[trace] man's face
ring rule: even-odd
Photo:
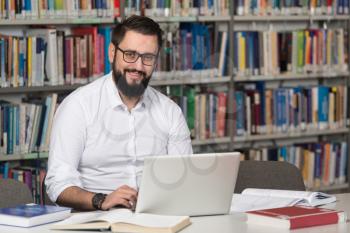
[[[142,95],[147,87],[153,71],[156,64],[150,66],[145,57],[143,62],[141,57],[138,57],[135,62],[130,62],[126,57],[128,52],[136,52],[136,56],[140,54],[157,55],[158,51],[157,36],[155,35],[145,35],[132,31],[127,31],[124,38],[117,47],[112,45],[110,47],[109,59],[112,64],[113,72],[113,77],[118,89],[124,95],[128,97],[138,97]]]

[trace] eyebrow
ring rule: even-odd
[[[137,53],[141,55],[155,55],[156,57],[156,54],[154,53],[149,52],[143,53],[141,53],[135,50],[123,50],[129,52],[133,52]]]

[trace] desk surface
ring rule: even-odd
[[[264,233],[268,232],[273,233],[289,232],[289,230],[283,230],[283,229],[266,226],[249,225],[245,223],[246,218],[244,213],[237,213],[229,215],[201,217],[192,217],[191,220],[192,224],[180,232],[183,233],[211,233],[215,232],[226,233]],[[316,227],[293,230],[293,233],[342,233],[350,233],[350,222],[342,224],[336,224]],[[54,233],[58,232],[67,233],[81,233],[84,231],[54,231],[49,229],[50,224],[37,227],[29,228],[23,228],[0,226],[0,232],[21,233]],[[346,211],[348,216],[350,216],[350,193],[336,195],[338,202],[323,206],[327,208],[337,209]],[[91,231],[87,232],[91,233]]]

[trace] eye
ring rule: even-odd
[[[151,54],[144,54],[143,57],[144,60],[147,61],[153,61],[155,59],[155,55]]]
[[[137,56],[136,52],[132,51],[125,51],[124,54],[125,57],[129,59],[135,59]]]

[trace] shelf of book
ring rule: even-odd
[[[0,20],[0,25],[3,26],[13,26],[20,25],[18,26],[33,25],[64,25],[71,24],[69,25],[79,24],[77,25],[84,24],[110,24],[115,22],[115,18],[75,18],[69,19],[71,18],[63,18],[59,19],[25,19],[5,20]]]
[[[202,22],[221,22],[219,21],[223,22],[228,21],[232,18],[229,16],[198,16],[198,17],[197,21]]]
[[[192,140],[192,145],[195,146],[207,145],[214,144],[223,144],[230,143],[230,137],[223,137],[221,138],[213,138],[202,140],[198,140],[196,139]]]
[[[150,17],[155,21],[159,23],[172,23],[191,22],[226,22],[230,21],[231,17],[229,16],[172,16],[166,17],[162,16],[158,17],[152,16]]]
[[[337,20],[337,21],[341,20],[345,21],[350,19],[348,15],[336,15],[338,16],[330,15],[313,15],[315,16],[307,15],[282,15],[266,16],[250,15],[246,15],[244,16],[235,16],[233,17],[235,22],[264,21],[264,22],[279,21],[310,21],[332,21]]]
[[[255,135],[243,136],[238,136],[234,138],[234,142],[239,142],[258,141],[275,140],[279,139],[300,138],[307,137],[320,136],[329,135],[344,134],[349,133],[349,129],[347,128],[341,128],[337,129],[317,130],[302,131],[298,132],[288,132],[284,133],[268,134]]]
[[[43,159],[48,158],[48,153],[46,152],[42,152],[38,153],[36,152],[32,152],[34,153],[20,154],[2,155],[0,155],[0,162],[11,161],[22,160],[26,160]]]
[[[31,152],[33,153],[16,154],[4,155],[0,155],[0,162],[9,161],[24,160],[28,160],[43,159],[48,158],[49,153],[47,152]],[[198,146],[214,144],[225,144],[230,143],[230,137],[224,137],[220,138],[213,138],[202,140],[192,140],[192,146]]]
[[[222,77],[182,77],[178,78],[160,79],[151,79],[150,85],[155,86],[180,85],[199,84],[209,84],[222,83],[226,83],[230,82],[230,77],[226,76]],[[40,92],[67,92],[72,91],[86,84],[73,84],[71,85],[40,86],[22,87],[8,87],[0,88],[0,94],[20,94]]]
[[[312,15],[311,17],[310,15],[310,20],[313,21],[323,21],[338,20],[336,21],[343,20],[349,20],[350,18],[350,16],[348,15],[334,15],[336,16],[332,15]]]
[[[234,81],[237,82],[259,81],[279,81],[298,80],[302,80],[321,79],[325,79],[338,78],[342,77],[349,76],[350,74],[349,72],[331,72],[327,73],[320,73],[300,74],[291,74],[271,75],[260,75],[244,76],[240,75],[234,77]]]
[[[336,184],[328,186],[324,186],[316,187],[309,190],[311,191],[319,191],[324,192],[331,191],[335,190],[348,189],[350,184],[348,183],[345,183],[341,184]]]
[[[42,86],[22,87],[12,87],[0,88],[0,94],[23,94],[27,93],[44,92],[62,92],[75,90],[77,88],[83,85],[84,84],[75,84],[71,85],[64,85],[46,86]]]
[[[199,84],[221,83],[226,83],[230,82],[230,78],[229,76],[219,77],[193,77],[187,76],[189,77],[183,77],[164,79],[151,79],[150,85],[155,86],[177,85]]]
[[[154,16],[150,16],[153,20],[159,23],[171,23],[188,22],[197,22],[197,17],[195,16],[173,16],[169,17],[159,16],[158,17]]]

